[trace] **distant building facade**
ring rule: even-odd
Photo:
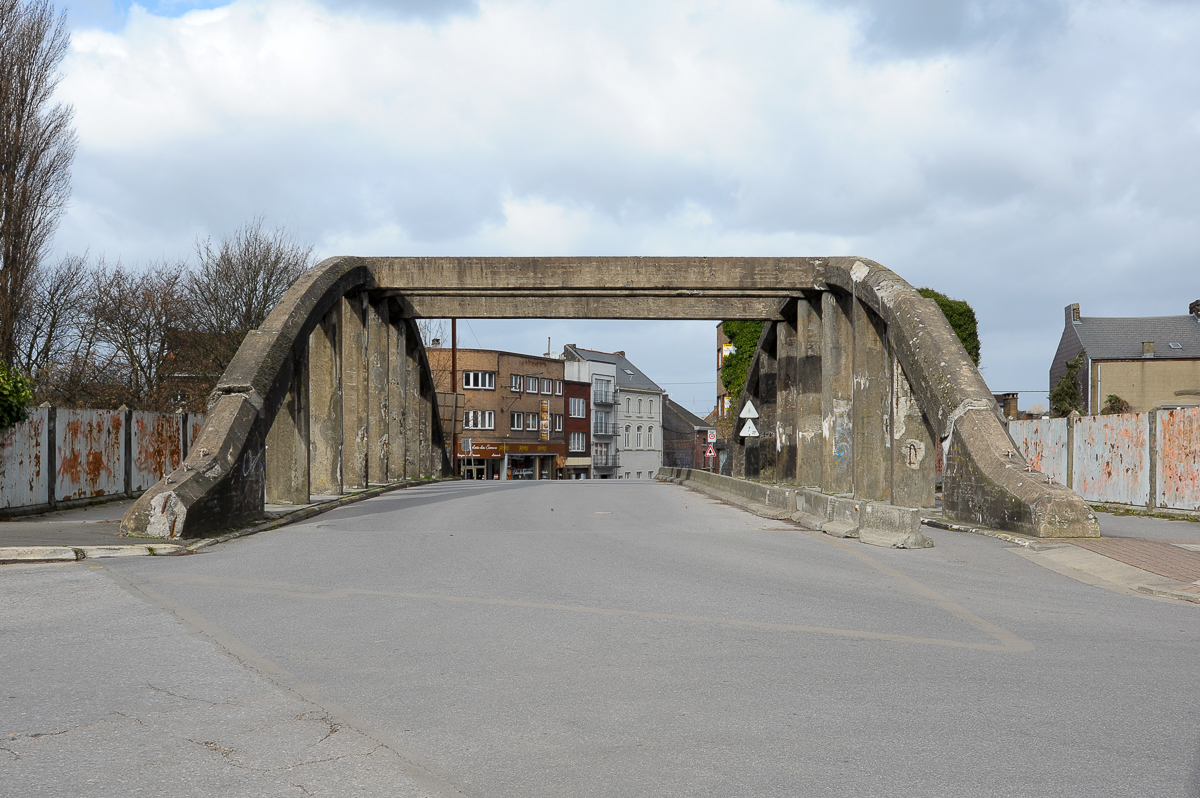
[[[459,348],[457,352],[454,392],[461,394],[461,429],[453,456],[456,474],[466,479],[565,479],[568,447],[565,431],[565,388],[563,360],[492,350]],[[452,354],[449,348],[429,348],[427,352],[432,370],[439,375],[450,375]]]
[[[715,434],[713,443],[708,441],[710,431],[715,432],[715,425],[705,421],[664,395],[662,416],[663,438],[663,465],[669,467],[688,468],[702,470],[717,471],[719,467],[715,446]],[[714,457],[706,457],[709,446],[713,446]]]
[[[1050,369],[1050,390],[1068,373],[1067,364],[1083,352],[1087,353],[1079,377],[1086,413],[1099,414],[1109,395],[1121,397],[1135,413],[1165,407],[1194,406],[1200,404],[1200,300],[1190,303],[1188,315],[1153,317],[1083,317],[1078,302],[1064,309],[1065,327]]]
[[[608,471],[620,479],[651,479],[662,466],[662,404],[663,390],[626,358],[623,351],[608,353],[585,349],[569,343],[564,349],[563,356],[565,362],[587,362],[592,378],[595,413],[593,417],[593,471],[597,470],[597,451],[606,436],[612,442],[608,451],[614,462]],[[595,435],[603,421],[606,429],[612,429],[612,436]],[[613,381],[613,392],[607,392],[609,372]],[[603,401],[595,401],[601,392]],[[607,426],[611,418],[612,428]]]

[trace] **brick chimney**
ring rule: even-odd
[[[1189,313],[1196,317],[1197,320],[1200,321],[1200,299],[1190,302],[1188,309]]]
[[[623,350],[619,351],[615,351],[613,354],[617,356],[624,357],[625,357],[625,352],[626,351]]]
[[[1065,320],[1067,324],[1081,324],[1080,307],[1079,303],[1074,303],[1065,307]]]
[[[1142,358],[1153,358],[1155,354],[1155,343],[1152,341],[1143,341],[1143,351]]]

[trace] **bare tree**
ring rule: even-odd
[[[144,273],[132,273],[119,264],[111,271],[106,268],[98,269],[94,312],[100,341],[111,348],[114,366],[122,375],[128,403],[135,407],[167,409],[171,399],[166,393],[166,379],[169,374],[169,331],[181,326],[188,316],[184,294],[185,269],[182,263],[159,262],[151,265]]]
[[[61,76],[58,69],[70,43],[65,13],[57,15],[48,0],[0,0],[0,360],[12,367],[17,359],[17,323],[28,311],[32,276],[45,251],[70,195],[70,169],[76,145],[71,106],[50,103]]]
[[[248,332],[261,326],[272,309],[295,280],[312,265],[312,247],[298,244],[282,226],[270,231],[264,229],[264,220],[260,215],[214,246],[211,238],[196,242],[198,268],[188,275],[186,286],[190,310],[189,329],[196,334],[187,336],[187,344],[192,350],[189,360],[204,362],[208,371],[219,375],[225,369]]]
[[[51,269],[37,263],[31,274],[29,297],[24,314],[16,320],[15,331],[16,345],[15,366],[29,376],[35,387],[47,380],[50,372],[62,362],[64,351],[70,347],[73,329],[84,303],[84,293],[87,274],[86,256],[67,256]]]

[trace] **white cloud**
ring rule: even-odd
[[[878,259],[916,284],[929,284],[972,302],[981,316],[987,376],[997,390],[1042,387],[1060,328],[1061,306],[1079,300],[1094,315],[1180,314],[1199,293],[1195,228],[1199,204],[1200,14],[1192,4],[1101,2],[862,2],[849,6],[766,0],[580,3],[536,1],[461,3],[440,17],[418,2],[396,14],[371,11],[370,4],[240,0],[230,5],[173,16],[133,6],[115,30],[76,30],[61,95],[76,107],[80,141],[73,208],[62,226],[58,247],[142,258],[187,251],[195,234],[221,235],[259,211],[315,242],[323,254],[858,254]]]

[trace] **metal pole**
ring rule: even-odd
[[[457,396],[458,391],[457,370],[457,345],[456,318],[451,318],[451,337],[452,341],[451,352],[451,383],[453,395],[455,396],[454,409],[455,416],[452,420],[452,476],[459,476],[459,464],[457,422],[458,409]]]

